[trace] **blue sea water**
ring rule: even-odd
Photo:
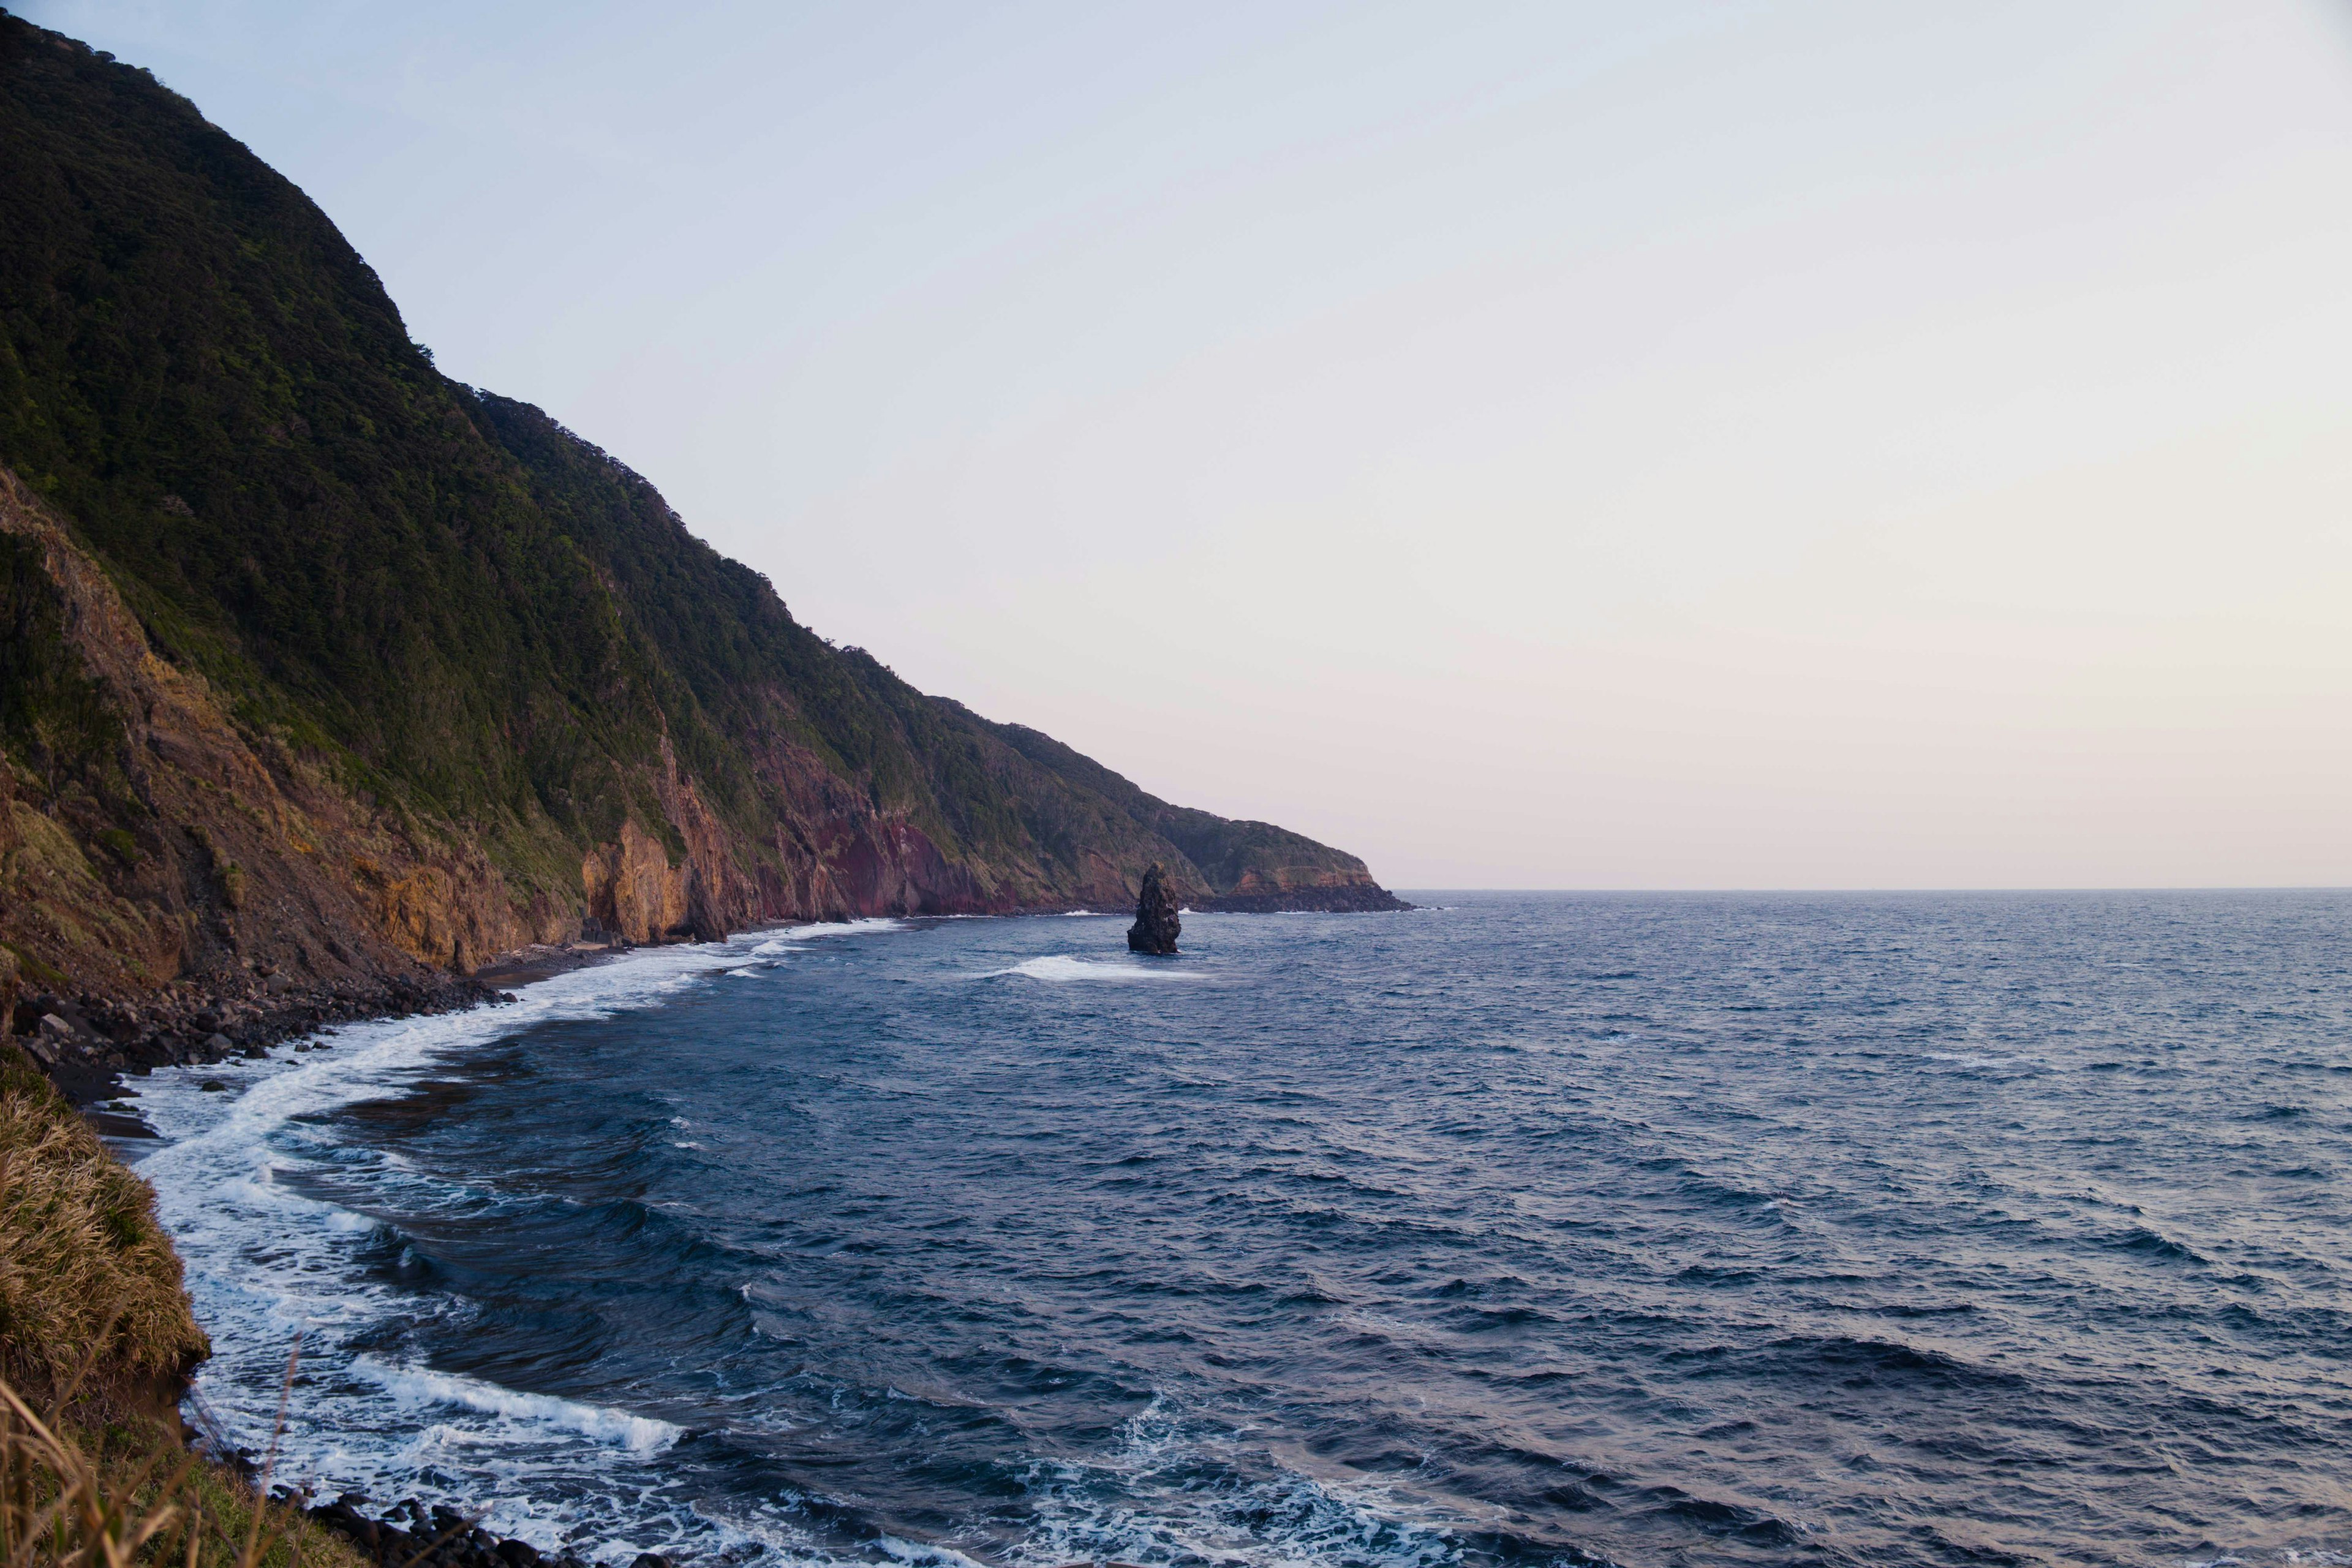
[[[280,1474],[323,1489],[491,1506],[494,1529],[622,1558],[646,1547],[708,1561],[1215,1564],[2352,1563],[2352,896],[2334,893],[1895,896],[1418,896],[1433,907],[1390,916],[1192,916],[1179,960],[1129,958],[1115,917],[871,922],[651,952],[547,982],[498,1010],[351,1028],[276,1061],[148,1079],[142,1101],[168,1140],[145,1160],[220,1352],[199,1386],[219,1422],[259,1447],[294,1334],[304,1347]]]

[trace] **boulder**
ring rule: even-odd
[[[1136,921],[1128,934],[1128,944],[1131,952],[1157,955],[1172,955],[1178,952],[1178,940],[1181,931],[1178,902],[1166,885],[1161,866],[1154,862],[1145,873],[1139,900]]]

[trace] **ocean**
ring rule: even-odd
[[[196,1396],[235,1441],[263,1448],[299,1336],[280,1479],[489,1510],[492,1530],[625,1563],[642,1549],[697,1562],[1207,1565],[2352,1563],[2352,894],[2199,892],[1796,896],[1425,894],[1403,915],[1189,916],[1180,959],[1129,958],[1123,915],[867,921],[642,952],[530,986],[509,1006],[335,1030],[323,1047],[136,1080],[163,1141],[142,1157],[215,1348]]]

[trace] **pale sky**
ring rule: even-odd
[[[1361,854],[1391,887],[1651,888],[2352,884],[2352,11],[2317,0],[1313,5],[457,4],[450,0],[38,0],[20,12],[148,67],[313,195],[372,263],[448,374],[538,405],[649,477],[703,538],[768,574],[802,621],[987,714],[1045,729],[1171,800],[1290,826]]]

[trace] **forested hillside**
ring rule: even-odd
[[[864,652],[836,648],[794,620],[768,581],[699,542],[645,479],[532,408],[440,375],[368,267],[311,201],[147,73],[10,16],[0,21],[0,942],[37,982],[127,994],[194,974],[268,972],[336,984],[417,966],[464,971],[514,945],[597,932],[641,942],[793,917],[1022,910],[1126,902],[1155,859],[1195,906],[1390,908],[1360,860],[1282,829],[1173,807],[1056,742],[916,691]]]

